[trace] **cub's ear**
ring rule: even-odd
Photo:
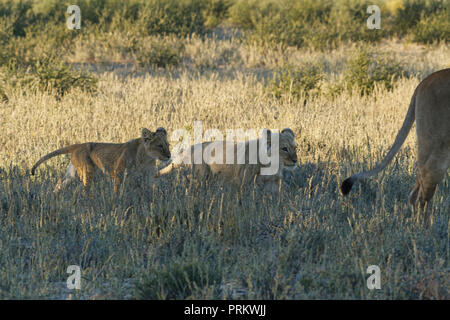
[[[283,134],[287,134],[291,136],[293,137],[291,138],[295,138],[295,135],[293,131],[289,128],[285,128],[280,132]]]
[[[167,131],[164,129],[166,128],[160,127],[158,129],[157,127],[156,133],[160,133],[166,136],[167,136]]]
[[[149,130],[146,128],[142,128],[141,130],[142,138],[147,139],[151,139],[153,137],[154,133],[153,133]]]
[[[263,129],[261,137],[266,138],[267,143],[267,147],[270,148],[271,146],[272,134],[271,130],[267,129]]]

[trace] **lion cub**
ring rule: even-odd
[[[229,141],[220,141],[204,142],[198,145],[194,145],[189,148],[189,152],[183,153],[178,156],[174,156],[173,161],[159,172],[163,176],[175,169],[182,166],[187,166],[192,168],[195,174],[202,177],[212,175],[222,178],[229,182],[239,185],[247,185],[255,180],[259,185],[263,185],[268,190],[273,191],[278,190],[278,184],[282,177],[283,168],[291,169],[298,165],[297,150],[294,133],[290,128],[286,128],[279,132],[273,133],[269,130],[265,129],[259,139],[236,143]],[[200,151],[201,163],[195,165],[195,151],[197,147]],[[264,164],[261,157],[265,152],[268,157],[269,163]],[[263,135],[266,139],[266,144],[262,143]],[[275,138],[279,142],[275,149]],[[228,157],[231,163],[224,163]],[[244,156],[238,161],[239,154]],[[267,151],[259,150],[266,147]],[[217,162],[212,158],[221,160]],[[274,160],[273,164],[270,162]]]
[[[156,159],[163,161],[169,160],[171,156],[166,130],[163,128],[158,128],[154,133],[144,127],[141,132],[142,136],[124,143],[95,143],[91,142],[71,145],[57,150],[50,153],[41,158],[31,169],[31,174],[34,175],[37,167],[42,163],[53,157],[63,154],[70,154],[71,161],[64,179],[59,181],[53,192],[57,192],[66,187],[78,174],[84,186],[85,192],[88,185],[91,181],[95,172],[99,168],[104,173],[109,172],[113,178],[114,184],[114,191],[118,192],[119,177],[125,170],[144,173],[149,170],[156,170]]]

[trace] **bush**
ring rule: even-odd
[[[228,11],[232,4],[232,0],[212,0],[207,3],[205,8],[203,11],[203,15],[205,19],[205,28],[212,28],[216,27],[223,21],[228,17]]]
[[[256,10],[260,10],[260,8],[257,1],[253,0],[253,1],[249,0],[247,1],[241,0],[237,0],[229,9],[230,18],[230,22],[234,25],[240,28],[247,30],[254,29],[254,23],[253,19],[252,14],[254,14]]]
[[[353,41],[376,42],[383,38],[394,35],[402,37],[412,33],[416,34],[417,41],[423,42],[422,38],[443,39],[448,39],[448,23],[448,15],[443,1],[409,0],[405,1],[401,0],[389,2],[378,0],[371,1],[365,0],[352,1],[342,0],[333,1],[323,0],[310,1],[278,0],[249,1],[237,0],[230,9],[230,22],[239,27],[250,31],[250,38],[266,43],[274,42],[298,47],[305,46],[317,49],[327,49],[336,47],[340,41]],[[381,9],[381,29],[367,29],[367,21],[369,15],[366,10],[368,5],[377,4]],[[425,31],[423,37],[415,27],[420,24]]]
[[[317,39],[310,41],[309,36],[313,34],[310,30],[315,30],[317,26],[326,25],[332,5],[332,1],[303,1],[301,2],[289,0],[281,1],[253,1],[238,1],[230,9],[230,21],[234,24],[242,28],[252,31],[251,37],[259,42],[268,43],[272,42],[285,44],[291,46],[301,47],[305,44],[317,43]],[[333,37],[327,36],[325,42]]]
[[[204,11],[206,2],[201,0],[153,0],[148,2],[142,7],[139,22],[143,27],[142,31],[147,35],[162,35],[175,34],[181,36],[185,36],[193,33],[202,35],[206,32]]]
[[[329,25],[321,23],[317,23],[306,31],[304,38],[304,44],[306,47],[321,50],[336,48],[342,39],[342,35],[337,29],[333,23]]]
[[[220,271],[211,267],[209,261],[191,261],[172,262],[160,269],[153,268],[144,280],[136,285],[137,293],[137,299],[187,299],[192,296],[195,296],[208,287],[213,287],[213,294],[217,299],[219,296],[219,288],[222,279]]]
[[[133,51],[133,55],[135,60],[140,67],[149,67],[147,66],[163,68],[171,67],[175,67],[179,65],[181,61],[180,53],[185,49],[182,43],[178,41],[172,42],[164,41],[161,39],[156,39],[137,47]]]
[[[367,26],[367,20],[369,17],[367,10],[368,6],[374,4],[381,4],[376,1],[369,1],[362,0],[358,1],[340,1],[336,3],[332,10],[327,27],[335,26],[337,32],[342,40],[349,41],[353,41],[376,42],[386,35],[385,16],[381,14],[381,29],[369,29]]]
[[[431,16],[445,10],[445,4],[444,0],[435,0],[431,1],[421,0],[403,0],[396,10],[394,14],[394,18],[391,26],[390,26],[395,34],[399,36],[403,36],[407,34],[412,30],[413,30],[423,17]]]
[[[13,86],[27,86],[31,88],[56,94],[54,96],[58,99],[74,88],[79,88],[85,92],[90,93],[96,92],[98,79],[89,73],[77,70],[72,70],[70,65],[51,57],[49,58],[40,58],[35,60],[24,66],[17,62],[16,58],[10,58],[7,64],[0,69],[0,73],[5,77],[7,83]]]
[[[401,37],[412,35],[415,41],[425,43],[437,40],[449,40],[448,11],[445,0],[398,0],[394,1],[372,0],[360,0],[354,1],[340,0],[167,0],[78,0],[82,15],[82,28],[86,34],[86,28],[93,34],[119,31],[143,37],[150,35],[162,36],[172,34],[182,37],[193,34],[205,35],[211,29],[228,19],[231,24],[248,31],[249,39],[265,43],[273,43],[299,47],[305,46],[320,49],[334,48],[342,41],[366,41],[373,42],[389,36],[396,35]],[[68,41],[81,33],[76,31],[68,32],[65,24],[67,3],[56,0],[24,1],[5,0],[0,2],[0,39],[5,37],[4,29],[15,37],[27,37],[28,32],[33,32],[36,39],[42,37],[59,48],[69,48]],[[378,30],[369,30],[366,25],[368,15],[366,11],[370,4],[378,4],[382,11],[382,28]],[[9,28],[4,28],[4,20],[10,24]],[[47,46],[47,41],[42,41]]]
[[[41,90],[49,92],[54,92],[58,99],[74,88],[79,88],[88,93],[92,93],[96,92],[98,79],[94,76],[78,70],[72,70],[70,65],[61,62],[57,63],[52,62],[50,59],[36,61],[35,72],[36,76],[32,84],[38,86]]]
[[[31,8],[31,2],[21,1],[14,1],[10,0],[8,1],[0,2],[0,19],[9,19],[11,22],[13,36],[25,36],[25,28],[29,26],[33,21],[33,19],[29,17],[29,12]]]
[[[428,16],[424,16],[419,22],[416,26],[413,31],[414,41],[426,44],[441,40],[442,39],[447,42],[450,41],[450,19],[448,11],[440,11],[442,12]]]
[[[320,88],[320,81],[324,78],[320,68],[316,66],[306,66],[300,69],[292,70],[292,68],[288,67],[281,68],[274,73],[273,78],[269,83],[268,88],[268,92],[278,99],[287,95],[296,99],[298,99],[302,96],[306,98],[310,96],[316,96]]]
[[[346,88],[351,91],[356,87],[362,95],[370,94],[373,90],[376,83],[382,84],[386,89],[390,90],[394,87],[395,81],[400,77],[405,75],[405,71],[400,64],[388,56],[371,52],[367,49],[362,49],[348,62],[345,76]]]

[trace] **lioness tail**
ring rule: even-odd
[[[343,195],[347,195],[351,190],[354,183],[360,180],[364,179],[368,177],[376,174],[383,170],[391,161],[395,155],[399,150],[406,139],[412,126],[415,121],[415,99],[416,95],[415,92],[411,100],[409,108],[402,126],[397,135],[393,145],[387,154],[382,161],[371,170],[355,174],[344,180],[340,188]]]

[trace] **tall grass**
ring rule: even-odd
[[[374,1],[382,8],[382,30],[370,33],[365,27],[367,1],[255,1],[223,0],[79,1],[83,17],[81,30],[71,31],[65,28],[65,4],[60,1],[0,1],[0,298],[100,299],[449,299],[449,176],[441,182],[434,198],[434,227],[426,229],[416,221],[407,205],[407,196],[414,183],[416,168],[416,140],[413,129],[395,160],[382,174],[358,185],[348,199],[340,196],[338,186],[348,174],[374,166],[387,152],[404,119],[413,92],[420,80],[434,71],[450,66],[444,1]],[[138,136],[142,126],[154,129],[163,125],[170,133],[179,128],[191,129],[195,120],[201,120],[205,129],[291,128],[295,132],[300,167],[286,173],[279,193],[268,193],[252,185],[238,189],[215,182],[192,179],[185,169],[135,190],[125,182],[115,195],[110,179],[98,174],[88,195],[84,195],[76,182],[58,197],[51,191],[68,164],[68,157],[57,157],[43,164],[35,177],[28,170],[42,155],[68,144],[90,141],[124,142]],[[73,291],[66,288],[68,265],[81,266],[81,290]],[[381,270],[381,290],[367,290],[368,265],[378,265]]]
[[[88,96],[76,88],[57,100],[52,94],[15,87],[7,87],[8,102],[0,102],[1,147],[0,154],[0,280],[1,298],[64,298],[142,298],[329,299],[427,299],[448,298],[448,196],[449,190],[448,177],[441,183],[434,199],[434,226],[429,231],[417,224],[407,205],[407,195],[414,183],[416,154],[414,133],[410,135],[396,159],[383,174],[360,185],[348,199],[339,196],[338,185],[350,173],[373,166],[385,153],[401,125],[413,91],[423,74],[447,66],[450,61],[448,49],[440,47],[422,53],[413,49],[405,67],[412,77],[400,77],[391,91],[377,84],[369,94],[361,96],[358,90],[341,92],[332,98],[322,89],[316,95],[304,96],[306,104],[286,96],[277,98],[264,89],[268,84],[254,67],[251,72],[241,66],[272,65],[266,54],[251,58],[253,48],[242,43],[240,60],[236,60],[236,69],[213,69],[196,74],[188,64],[173,72],[156,71],[151,74],[120,76],[115,72],[100,73],[97,94]],[[208,181],[191,180],[182,172],[135,190],[123,186],[118,195],[113,194],[110,179],[98,175],[89,196],[84,196],[78,183],[60,196],[53,195],[51,190],[69,162],[65,157],[54,158],[42,166],[36,177],[29,176],[29,167],[42,155],[69,143],[92,141],[126,141],[138,135],[140,127],[164,126],[169,131],[192,126],[194,120],[203,120],[205,128],[291,128],[296,134],[300,168],[287,173],[279,194],[269,194],[251,186],[237,190]],[[344,70],[348,49],[338,49],[334,55],[297,50],[284,53],[287,60],[297,58],[323,65],[323,89],[336,82],[335,70]],[[74,292],[65,288],[67,265],[81,265],[82,290]],[[382,274],[382,290],[371,291],[366,288],[366,267],[379,264]],[[206,50],[220,51],[231,42],[223,39]],[[203,43],[193,39],[186,49],[187,53]]]

